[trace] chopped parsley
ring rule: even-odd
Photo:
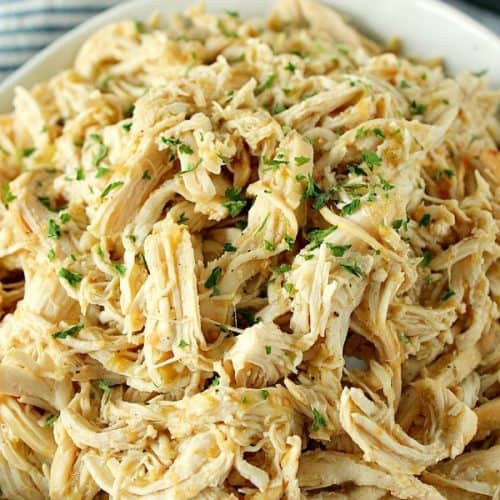
[[[399,335],[399,340],[404,344],[409,344],[410,340],[409,339],[406,335],[402,334]]]
[[[48,224],[48,230],[47,228],[48,233],[48,237],[54,239],[59,239],[61,234],[60,228],[59,226],[54,219],[49,219]]]
[[[108,402],[112,391],[112,387],[110,383],[108,383],[103,380],[98,380],[97,383],[98,388],[100,388],[104,393],[104,403]]]
[[[288,164],[287,160],[283,159],[283,154],[278,154],[275,159],[270,159],[265,156],[262,157],[262,162],[266,165],[269,167],[263,170],[265,171],[272,170],[276,170],[283,164]]]
[[[255,317],[255,315],[250,311],[246,309],[238,309],[236,310],[237,316],[237,324],[242,322],[248,326],[252,326],[256,324],[261,321],[261,317]]]
[[[83,277],[83,275],[79,273],[74,273],[70,271],[66,268],[60,268],[58,272],[58,276],[64,279],[74,288],[82,281]]]
[[[150,175],[148,170],[145,170],[142,175],[142,179],[145,180],[151,180],[151,175]]]
[[[178,175],[184,175],[184,174],[192,172],[196,170],[201,163],[202,161],[201,159],[196,163],[189,163],[186,168],[187,169],[181,170],[181,171],[176,174]]]
[[[82,167],[78,167],[76,171],[76,180],[79,181],[84,180],[85,178],[85,173]]]
[[[112,268],[117,271],[118,274],[122,277],[124,277],[126,272],[126,266],[121,264],[112,264]]]
[[[223,248],[225,252],[230,252],[232,253],[237,251],[237,248],[230,243],[225,243]]]
[[[399,85],[401,89],[402,88],[410,88],[410,86],[405,80],[401,80]]]
[[[361,127],[356,131],[355,138],[357,139],[368,136],[369,132],[368,130],[363,127]]]
[[[432,219],[431,214],[430,214],[427,213],[423,215],[419,222],[419,226],[428,226]]]
[[[294,245],[295,241],[292,237],[287,234],[285,234],[284,239],[288,250],[292,250],[292,249]]]
[[[100,196],[100,198],[104,198],[113,190],[123,185],[125,183],[122,181],[115,181],[117,182],[113,182],[106,186],[106,187],[103,191]]]
[[[135,21],[134,23],[135,29],[138,34],[144,34],[145,32],[145,30],[143,22],[139,21]]]
[[[2,185],[2,201],[6,207],[8,207],[10,203],[16,199],[16,197],[12,192],[8,183],[6,183]]]
[[[309,250],[313,250],[319,247],[325,238],[338,228],[334,225],[329,228],[323,229],[314,229],[310,231],[306,234],[306,238],[310,243]]]
[[[272,350],[272,347],[269,345],[265,345],[265,351],[267,355],[271,354]]]
[[[79,324],[60,331],[58,331],[52,334],[52,337],[56,339],[66,339],[67,337],[71,337],[75,335],[79,332],[84,328],[84,324]]]
[[[108,148],[105,144],[99,143],[97,150],[94,154],[92,158],[92,165],[96,167],[98,167],[101,161],[107,156],[108,152]]]
[[[263,246],[265,250],[272,252],[276,250],[276,245],[275,245],[269,241],[268,240],[264,240],[263,242]]]
[[[344,245],[335,245],[328,243],[327,242],[327,246],[331,252],[333,256],[338,257],[342,257],[347,250],[351,248],[352,245],[348,244]]]
[[[181,339],[178,345],[180,348],[184,348],[188,346],[190,344],[188,343],[183,339]]]
[[[47,428],[52,428],[56,420],[58,419],[58,415],[49,415],[45,420],[43,425]]]
[[[420,115],[424,114],[426,110],[426,106],[420,103],[418,103],[414,100],[412,100],[410,104],[410,114],[413,115]]]
[[[264,400],[267,400],[269,396],[269,391],[265,389],[262,389],[261,391],[261,395]]]
[[[312,175],[308,173],[307,179],[307,183],[306,188],[302,196],[302,200],[311,199],[312,201],[312,209],[319,210],[325,206],[332,197],[335,191],[335,188],[332,188],[327,191],[322,191],[315,181]],[[296,176],[296,180],[300,181],[305,178],[302,176]]]
[[[192,148],[188,145],[184,143],[180,143],[178,147],[180,153],[188,155],[194,154]]]
[[[394,189],[395,186],[391,184],[386,180],[383,177],[379,176],[380,184],[380,185],[384,191],[388,191]]]
[[[325,427],[327,426],[327,422],[325,418],[318,409],[314,408],[312,410],[313,417],[312,430],[314,431],[318,431],[321,427]]]
[[[454,290],[450,289],[448,289],[441,297],[440,301],[445,301],[449,299],[455,295],[456,295],[456,292]]]
[[[284,263],[277,267],[274,271],[279,274],[282,274],[291,270],[291,265],[287,263]]]
[[[289,71],[290,73],[294,74],[296,69],[296,65],[291,62],[287,62],[289,63],[285,66],[285,70]]]
[[[372,151],[364,151],[366,152],[362,152],[362,157],[363,161],[367,164],[370,170],[373,170],[374,167],[379,166],[382,164],[382,158],[376,153]]]
[[[230,31],[229,31],[225,25],[224,21],[222,19],[218,19],[217,23],[217,27],[218,29],[225,37],[230,38],[238,38],[238,34],[236,32]]]
[[[99,166],[96,172],[95,176],[96,178],[100,178],[108,174],[109,172],[109,168]]]
[[[216,289],[216,286],[220,279],[222,274],[222,269],[218,266],[216,266],[212,271],[208,278],[207,279],[204,283],[205,288],[210,289]]]
[[[122,127],[126,132],[130,132],[132,126],[132,122],[124,124],[123,123]]]
[[[52,249],[51,248],[47,254],[47,257],[49,261],[50,261],[54,260],[55,256],[55,251]]]
[[[383,139],[386,137],[380,128],[374,128],[373,131],[374,135],[382,139]]]
[[[398,219],[393,221],[392,226],[395,230],[399,230],[402,226],[403,225],[403,221],[402,219]]]
[[[242,210],[246,207],[247,201],[243,198],[242,193],[242,189],[239,187],[233,187],[226,190],[225,195],[228,200],[222,203],[222,204],[227,210],[230,216],[234,217],[240,214]]]
[[[359,209],[361,203],[360,199],[357,198],[352,201],[346,205],[342,207],[341,211],[342,215],[351,215]]]
[[[23,148],[21,149],[21,153],[22,157],[26,158],[31,156],[36,150],[36,148],[34,147],[31,147],[27,148]]]
[[[356,164],[349,167],[350,174],[351,173],[353,173],[357,175],[361,175],[366,176],[366,172],[358,165]]]
[[[426,267],[429,263],[431,261],[431,257],[429,252],[425,251],[424,250],[421,261],[419,262],[419,266],[424,267]]]
[[[173,147],[177,146],[182,143],[181,142],[179,139],[175,138],[170,138],[162,137],[161,139],[163,143],[169,146]]]
[[[176,221],[177,224],[182,224],[188,221],[189,219],[185,214],[185,212],[182,212],[179,216]]]
[[[273,84],[276,78],[276,74],[270,74],[256,89],[256,93],[259,94],[272,87]]]
[[[478,78],[480,78],[487,74],[488,70],[489,69],[483,69],[483,70],[476,72],[471,73]]]
[[[295,291],[295,287],[294,287],[293,283],[287,282],[289,283],[285,283],[284,286],[285,291],[290,295]]]
[[[210,383],[211,386],[219,386],[220,384],[220,377],[216,375],[216,377],[215,375]]]
[[[308,157],[302,156],[298,156],[294,158],[295,164],[298,166],[302,166],[310,162],[310,158]]]
[[[455,172],[453,170],[449,169],[445,169],[444,172],[449,179],[451,179],[455,174]]]
[[[71,215],[69,213],[65,212],[59,215],[60,219],[60,220],[62,224],[69,222],[71,219]]]
[[[356,261],[351,261],[353,262],[340,262],[339,265],[347,271],[352,274],[358,277],[360,277],[364,274],[362,270]]]

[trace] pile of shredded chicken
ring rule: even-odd
[[[155,17],[148,23],[127,21],[102,28],[83,45],[72,68],[29,90],[17,88],[12,113],[0,116],[0,441],[0,482],[3,498],[14,499],[329,499],[480,499],[500,496],[500,247],[498,241],[500,214],[499,91],[490,91],[483,76],[466,73],[448,79],[440,62],[412,62],[378,46],[358,34],[332,10],[306,0],[284,0],[266,20],[241,20],[236,12],[208,16],[200,6],[172,18],[167,29]]]

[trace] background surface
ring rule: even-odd
[[[0,0],[0,81],[52,41],[67,31],[103,10],[123,1],[124,0]],[[500,36],[500,15],[462,0],[445,0],[445,1],[470,15],[486,26],[495,33]],[[405,3],[413,2],[418,0],[399,0]]]

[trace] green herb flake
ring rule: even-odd
[[[99,245],[96,250],[96,254],[101,258],[104,258],[104,253],[101,247]]]
[[[96,172],[95,176],[96,178],[100,178],[108,174],[109,172],[109,168],[99,166]]]
[[[178,345],[180,348],[184,348],[188,346],[190,344],[188,343],[183,339],[181,339]]]
[[[59,239],[61,234],[60,228],[59,226],[54,219],[49,219],[47,229],[49,239],[50,238],[55,239]]]
[[[55,251],[52,249],[51,248],[47,254],[47,257],[49,261],[53,261],[56,255],[55,256]]]
[[[84,180],[85,178],[85,173],[82,167],[78,167],[76,171],[76,175],[75,179],[78,181]]]
[[[58,331],[52,334],[52,337],[56,339],[66,339],[67,337],[71,337],[75,335],[81,331],[84,327],[84,325],[83,324],[79,324],[60,331]]]
[[[189,220],[190,219],[186,216],[185,212],[182,212],[179,216],[176,221],[177,224],[183,224]]]
[[[246,207],[247,202],[242,195],[242,191],[240,187],[233,187],[225,190],[225,195],[228,200],[221,204],[229,211],[230,216],[234,217],[240,214],[242,210]]]
[[[471,73],[478,78],[480,78],[484,76],[488,73],[488,69],[483,69],[483,70],[476,72]]]
[[[427,213],[423,215],[419,222],[419,226],[428,226],[432,219],[431,215]]]
[[[265,345],[265,351],[267,355],[270,355],[272,351],[272,347],[269,345]]]
[[[98,167],[101,161],[107,156],[108,152],[108,148],[105,144],[99,143],[97,150],[94,154],[92,158],[92,165],[96,167]]]
[[[422,115],[424,114],[426,110],[426,106],[420,103],[418,103],[414,100],[412,100],[410,104],[410,113],[412,116],[417,115]]]
[[[215,288],[221,277],[222,273],[222,269],[218,266],[216,266],[212,271],[208,278],[207,279],[204,284],[205,288],[210,289],[211,289]]]
[[[261,391],[261,395],[262,399],[267,400],[269,397],[269,391],[265,389],[262,389]]]
[[[295,288],[293,284],[294,283],[285,283],[284,286],[285,291],[290,295],[295,291]]]
[[[296,65],[291,62],[287,62],[289,63],[285,66],[285,70],[289,71],[290,73],[294,74],[296,70]]]
[[[302,166],[310,162],[310,158],[308,157],[302,156],[298,156],[294,158],[295,164],[298,166]]]
[[[356,261],[351,261],[353,262],[340,262],[339,265],[347,271],[357,277],[361,277],[363,275],[363,271],[362,270]]]
[[[113,190],[123,185],[125,183],[122,181],[115,181],[117,182],[113,182],[106,186],[106,187],[103,191],[100,196],[100,198],[104,198]]]
[[[122,277],[124,277],[126,272],[126,266],[121,264],[112,264],[112,268]]]
[[[370,170],[373,170],[374,167],[379,166],[382,164],[382,159],[376,152],[372,151],[364,151],[366,152],[362,152],[362,157],[363,161],[367,164]]]
[[[239,18],[239,13],[236,11],[226,10],[225,12],[228,16],[237,19],[235,18]]]
[[[36,150],[36,148],[34,147],[31,147],[27,148],[22,148],[21,150],[21,154],[23,158],[27,158],[31,156]]]
[[[263,242],[263,246],[265,250],[272,252],[276,250],[276,246],[274,244],[267,240],[264,240]]]
[[[63,213],[61,213],[59,217],[60,217],[60,222],[64,224],[70,221],[71,220],[71,216],[69,213],[65,212]]]
[[[392,226],[395,230],[399,230],[402,226],[403,225],[403,221],[402,219],[398,219],[393,221]]]
[[[381,176],[377,176],[379,177],[380,184],[382,188],[384,191],[388,191],[394,189],[395,187],[395,186],[391,184]]]
[[[151,175],[150,175],[148,170],[145,170],[142,175],[142,179],[145,180],[151,180]]]
[[[222,19],[218,19],[217,23],[217,27],[221,34],[228,38],[238,38],[238,34],[236,32],[230,31],[227,28],[223,20]]]
[[[341,211],[342,215],[351,215],[356,212],[359,208],[361,204],[361,203],[360,199],[355,199],[343,207],[342,207]]]
[[[355,138],[357,139],[368,136],[369,132],[368,130],[363,127],[361,127],[356,131]]]
[[[283,159],[281,155],[277,155],[275,159],[270,159],[265,156],[262,157],[262,162],[270,168],[267,168],[263,170],[265,171],[272,170],[276,170],[283,164],[288,164],[288,161]]]
[[[139,21],[135,21],[134,24],[135,30],[137,34],[144,34],[145,32],[145,28],[143,22]]]
[[[44,422],[43,426],[46,428],[52,428],[55,422],[58,418],[58,415],[49,415],[44,421]]]
[[[218,376],[214,376],[210,383],[211,386],[219,386],[220,384],[220,377]]]
[[[237,251],[237,248],[230,243],[225,243],[223,248],[225,252],[228,252],[233,253]]]
[[[445,169],[444,172],[449,179],[451,179],[455,174],[455,172],[453,170],[449,169]]]
[[[338,226],[335,225],[325,229],[314,229],[310,231],[306,234],[306,239],[310,242],[309,249],[313,250],[319,247],[325,238],[337,229]]]
[[[321,427],[325,427],[327,426],[327,422],[325,418],[318,409],[314,408],[312,410],[313,418],[312,427],[312,431],[318,431]]]
[[[8,183],[6,183],[2,185],[1,195],[2,193],[2,201],[6,207],[8,207],[10,203],[16,199],[16,197],[12,192]]]
[[[445,301],[449,299],[455,295],[456,295],[456,292],[454,290],[450,289],[449,289],[442,295],[440,300],[444,302]]]
[[[122,127],[126,132],[130,132],[132,126],[132,122],[128,122],[130,123],[123,124]]]
[[[103,380],[98,380],[97,383],[98,388],[102,390],[104,393],[104,403],[106,404],[109,400],[112,390],[112,386],[110,383],[106,382]]]
[[[431,260],[431,256],[429,252],[428,251],[424,251],[422,255],[422,258],[420,262],[419,261],[419,266],[424,267],[425,267],[429,264]]]
[[[83,275],[79,273],[74,273],[70,271],[66,268],[60,268],[58,272],[58,276],[64,279],[74,288],[82,281],[83,277]]]
[[[404,344],[409,344],[410,340],[409,339],[406,335],[402,334],[399,335],[399,340]]]
[[[267,77],[256,89],[256,93],[259,94],[272,87],[273,84],[276,78],[276,74],[271,74],[267,76]]]
[[[410,88],[410,86],[405,80],[401,80],[399,85],[400,87],[400,88],[404,89],[406,88]]]
[[[201,163],[202,161],[201,159],[196,163],[189,163],[185,169],[177,173],[177,175],[183,175],[187,173],[190,173],[196,170]]]
[[[295,241],[292,237],[287,234],[285,234],[284,238],[286,246],[287,246],[288,250],[292,250],[294,245]]]
[[[283,263],[285,264],[282,264],[273,270],[277,273],[280,274],[282,274],[291,270],[291,265],[287,263]]]
[[[385,139],[385,135],[384,134],[380,128],[375,128],[371,131],[373,131],[374,135],[382,139]]]
[[[192,155],[193,153],[193,149],[188,145],[184,143],[180,143],[178,147],[180,153],[188,155]]]
[[[331,252],[334,257],[342,257],[347,250],[351,248],[351,244],[341,245],[335,245],[328,243],[327,242],[327,246]]]

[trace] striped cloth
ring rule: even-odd
[[[0,82],[10,73],[55,39],[78,24],[119,2],[121,0],[0,0]]]

